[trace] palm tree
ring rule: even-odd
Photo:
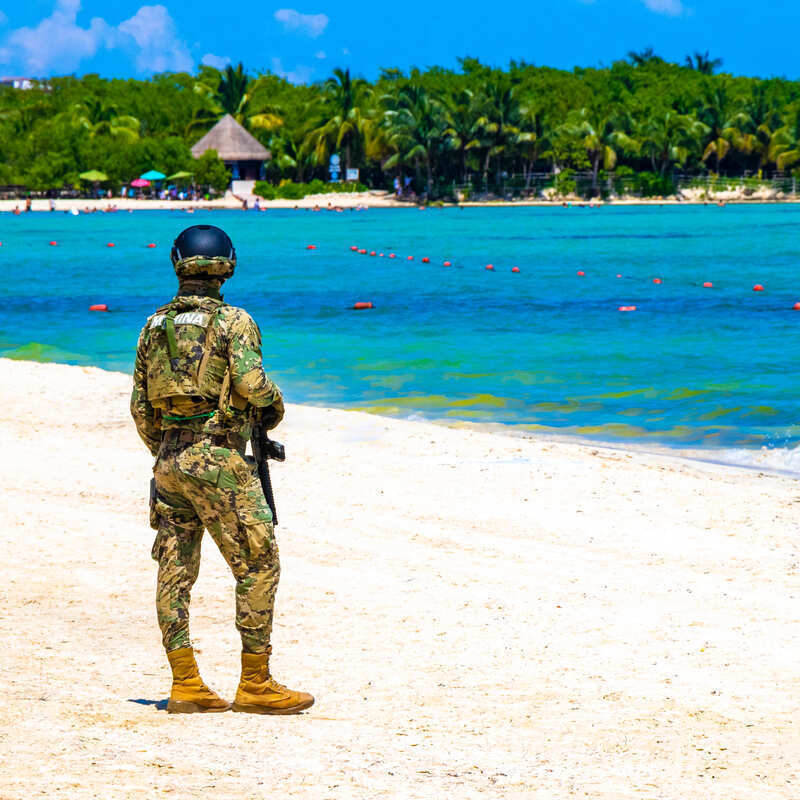
[[[509,146],[517,142],[520,131],[520,107],[516,95],[516,87],[512,86],[505,80],[489,80],[484,88],[479,101],[483,113],[476,123],[480,133],[480,141],[486,152],[482,169],[484,185],[487,181],[490,160],[493,156],[497,156],[496,162],[498,178],[502,168],[502,155]]]
[[[618,156],[618,150],[625,149],[635,152],[639,150],[639,143],[622,130],[620,117],[614,110],[604,106],[585,107],[576,112],[571,113],[564,127],[568,134],[579,138],[591,163],[592,191],[595,196],[598,192],[598,174],[601,163],[605,170],[612,170],[616,164]]]
[[[74,126],[86,130],[91,138],[103,135],[108,135],[124,139],[130,142],[139,139],[140,131],[140,121],[135,117],[128,115],[120,115],[116,104],[108,103],[96,98],[91,97],[80,103],[76,103],[70,109],[59,116]]]
[[[391,131],[385,120],[384,112],[379,99],[371,103],[368,111],[364,114],[362,122],[363,149],[365,161],[379,164],[382,171],[386,169],[385,163],[395,152],[391,139]]]
[[[230,114],[241,124],[252,130],[274,131],[284,124],[280,109],[270,102],[264,88],[272,76],[264,75],[252,82],[240,62],[235,69],[229,64],[221,75],[216,69],[203,67],[200,80],[194,82],[193,91],[202,98],[202,106],[194,110],[192,117],[185,129],[185,135],[189,136],[199,129],[209,129],[223,114]]]
[[[685,61],[687,67],[706,75],[711,75],[722,66],[723,62],[722,58],[717,58],[711,59],[708,50],[704,53],[695,52],[694,55],[687,55]]]
[[[414,164],[418,172],[421,161],[426,167],[428,197],[432,196],[436,159],[445,146],[445,112],[440,102],[429,94],[425,88],[418,85],[409,84],[401,88],[398,92],[384,96],[382,100],[386,109],[384,117],[388,132],[388,142],[394,152],[383,165],[384,170],[403,164]]]
[[[714,155],[717,173],[719,173],[720,165],[732,147],[747,152],[747,143],[741,129],[749,123],[748,115],[735,107],[725,85],[714,84],[707,87],[704,96],[704,104],[700,112],[700,120],[707,126],[709,139],[702,156],[704,163]]]
[[[760,176],[767,164],[774,160],[771,151],[771,147],[775,131],[780,127],[780,119],[776,106],[767,86],[763,84],[756,84],[753,88],[749,99],[745,105],[745,111],[749,124],[749,131],[742,136],[742,148],[744,152],[755,154],[758,159],[758,171]]]
[[[294,170],[294,179],[299,182],[303,181],[307,170],[312,170],[317,164],[312,151],[306,146],[310,133],[322,123],[322,104],[317,99],[309,99],[305,102],[288,104],[280,110],[284,124],[271,130],[265,143],[273,154],[272,164],[280,169],[282,174],[290,170]]]
[[[800,161],[800,100],[788,107],[783,119],[784,124],[774,132],[770,145],[770,157],[776,164],[778,170],[783,171]]]
[[[640,152],[650,159],[653,171],[663,176],[672,164],[684,164],[689,155],[691,145],[701,140],[708,132],[708,128],[692,116],[684,115],[670,109],[660,114],[653,114],[647,117],[637,129],[637,138],[640,143]]]
[[[549,144],[550,132],[545,124],[543,110],[535,104],[524,105],[520,110],[520,132],[517,137],[517,149],[523,159],[523,174],[525,178],[525,188],[529,190],[534,165],[542,156]]]
[[[350,169],[353,151],[358,145],[362,130],[363,121],[361,104],[365,94],[366,83],[363,79],[351,78],[350,69],[342,70],[337,68],[324,85],[323,90],[326,96],[327,118],[325,122],[309,134],[306,146],[313,153],[317,164],[324,164],[333,150],[344,147],[345,155],[345,169]]]
[[[443,104],[444,110],[444,118],[447,125],[444,133],[448,138],[448,146],[457,152],[461,179],[465,184],[467,180],[467,154],[470,150],[480,146],[480,129],[479,122],[481,115],[476,105],[474,93],[468,89],[459,89],[445,97]]]
[[[648,47],[640,51],[628,51],[627,57],[633,65],[640,67],[654,62],[663,63],[663,60],[660,56],[656,55],[652,47]]]
[[[241,62],[234,68],[228,63],[215,90],[215,98],[225,113],[230,114],[235,117],[241,112],[248,99],[247,89],[251,78],[244,72],[243,64]]]

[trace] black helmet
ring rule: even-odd
[[[228,235],[218,227],[209,225],[194,225],[182,231],[175,240],[171,253],[172,263],[179,278],[192,277],[225,279],[232,276],[236,262],[236,254],[235,249]]]

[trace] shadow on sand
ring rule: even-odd
[[[168,701],[167,699],[160,700],[156,700],[144,699],[141,698],[137,699],[130,699],[127,701],[134,703],[142,705],[149,705],[154,706],[158,710],[166,710]]]

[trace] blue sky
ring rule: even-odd
[[[629,51],[651,46],[666,59],[681,61],[688,52],[699,50],[724,59],[724,70],[739,74],[800,78],[800,62],[788,34],[800,31],[800,1],[767,0],[756,6],[740,0],[515,0],[490,3],[479,0],[369,3],[334,0],[284,0],[278,3],[207,0],[168,0],[155,4],[109,0],[0,0],[0,74],[44,77],[60,74],[98,72],[103,76],[138,77],[166,70],[193,70],[202,62],[219,66],[241,60],[249,69],[271,70],[295,82],[320,80],[338,66],[372,79],[381,67],[441,66],[456,67],[458,56],[471,55],[491,64],[504,66],[512,59],[565,68],[609,64]]]

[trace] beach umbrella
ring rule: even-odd
[[[193,173],[185,171],[179,171],[167,177],[167,180],[177,180],[189,178],[193,177]]]
[[[142,178],[139,178],[131,181],[130,185],[135,188],[144,187],[150,185],[150,181]]]
[[[79,174],[79,178],[84,181],[95,182],[103,182],[108,180],[108,176],[104,173],[100,171],[96,170],[90,170]]]
[[[155,170],[151,170],[140,176],[140,179],[150,181],[156,181],[163,180],[166,176],[162,173]]]

